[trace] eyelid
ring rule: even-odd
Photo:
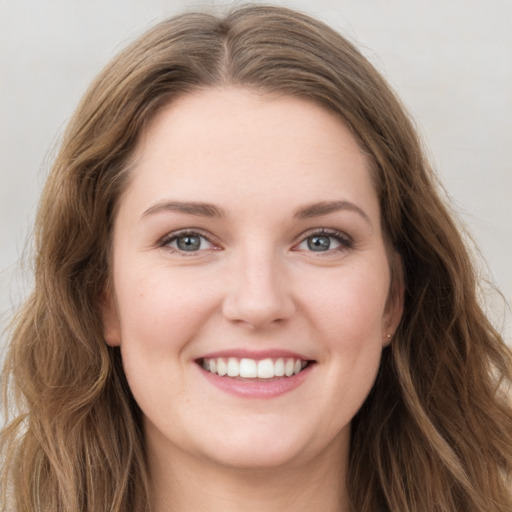
[[[212,239],[213,237],[199,228],[185,228],[170,232],[159,239],[157,246],[178,254],[186,256],[193,256],[202,253],[206,250],[219,250],[220,246]],[[169,244],[178,238],[185,236],[198,236],[204,239],[213,246],[212,248],[195,251],[184,251],[170,246]]]
[[[344,232],[336,229],[328,228],[315,228],[305,232],[300,235],[298,242],[294,244],[292,250],[301,250],[297,247],[309,238],[315,236],[325,236],[334,238],[340,245],[339,247],[325,251],[320,251],[315,255],[320,256],[330,254],[334,252],[342,252],[353,247],[354,242],[352,238]],[[306,251],[310,253],[315,251]]]
[[[220,245],[214,241],[212,235],[199,228],[185,228],[170,232],[159,239],[157,246],[178,254],[186,256],[190,256],[197,255],[207,250],[221,250]],[[325,236],[334,238],[341,246],[322,252],[320,251],[315,255],[319,256],[329,254],[335,252],[342,252],[349,249],[353,246],[353,239],[344,232],[337,229],[327,228],[315,228],[305,231],[298,237],[298,241],[293,245],[292,250],[296,251],[301,250],[297,247],[308,239],[307,238],[314,236]],[[168,245],[178,238],[186,235],[194,236],[198,236],[204,239],[214,247],[187,252]],[[309,253],[314,251],[305,251]]]

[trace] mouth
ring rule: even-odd
[[[291,357],[283,357],[258,359],[231,357],[212,357],[210,358],[201,358],[196,361],[205,371],[218,376],[241,380],[253,380],[268,381],[277,379],[290,378],[300,373],[315,362],[314,361]]]
[[[251,351],[243,349],[233,349],[203,355],[194,361],[203,376],[205,381],[224,392],[239,398],[250,399],[270,399],[282,396],[300,387],[309,380],[317,361],[308,359],[301,354],[278,349],[261,351]]]

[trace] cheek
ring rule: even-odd
[[[315,324],[325,332],[345,343],[349,344],[353,341],[356,347],[364,340],[372,341],[376,336],[381,341],[382,331],[389,286],[389,281],[385,273],[379,273],[368,267],[357,268],[352,267],[343,269],[329,276],[318,277],[314,282],[306,283],[301,293],[307,298],[311,315],[315,316]]]
[[[354,275],[344,281],[345,286],[332,290],[330,296],[324,299],[329,305],[322,310],[323,319],[322,323],[330,328],[323,332],[322,339],[330,361],[329,369],[331,373],[333,408],[340,402],[344,405],[340,413],[342,423],[350,420],[359,409],[373,386],[379,368],[383,346],[383,322],[387,293],[387,282],[383,281],[382,277],[376,276],[375,280],[368,279],[368,272],[365,277]]]
[[[122,345],[131,347],[147,357],[158,359],[170,354],[176,357],[176,351],[180,351],[202,326],[215,309],[215,298],[213,292],[202,286],[187,272],[170,272],[166,269],[153,265],[149,267],[123,274],[121,267],[116,288],[121,328]]]
[[[120,346],[125,374],[135,399],[145,413],[154,410],[158,411],[161,406],[159,399],[165,387],[165,394],[168,400],[179,402],[186,393],[186,383],[183,378],[185,366],[190,363],[189,352],[190,343],[197,335],[214,310],[215,299],[206,291],[199,292],[197,287],[187,278],[171,275],[154,267],[119,277],[116,288],[121,328],[121,342]]]

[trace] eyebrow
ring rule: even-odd
[[[163,212],[178,212],[196,216],[207,217],[224,217],[225,215],[222,209],[210,203],[198,202],[191,202],[169,201],[165,200],[155,204],[143,212],[141,218]]]
[[[302,207],[295,211],[294,218],[305,219],[313,218],[325,215],[339,211],[351,211],[359,214],[371,227],[371,222],[369,216],[358,206],[348,201],[321,201],[323,202],[318,202]]]
[[[191,202],[171,201],[165,200],[157,203],[144,211],[141,218],[163,212],[177,212],[195,216],[215,218],[225,217],[225,213],[222,209],[215,205],[210,203],[200,202]],[[371,225],[371,222],[367,214],[358,206],[348,201],[321,201],[304,206],[299,208],[294,212],[293,217],[299,219],[306,219],[318,217],[341,211],[351,211],[358,214]]]

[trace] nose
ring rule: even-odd
[[[253,329],[264,329],[284,324],[293,316],[296,307],[291,291],[291,284],[284,271],[283,266],[279,264],[278,257],[274,255],[258,253],[240,259],[231,271],[228,277],[228,290],[223,303],[223,314],[229,321],[245,325]]]

